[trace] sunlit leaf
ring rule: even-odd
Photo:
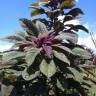
[[[48,17],[53,18],[55,17],[53,16],[58,16],[61,12],[61,10],[59,9],[57,9],[53,11],[45,11],[45,13]]]
[[[21,72],[13,69],[5,69],[4,74],[5,72],[4,77],[5,78],[8,80],[11,80],[14,81],[12,80],[16,81],[18,76],[22,75],[21,74]]]
[[[64,53],[55,51],[56,50],[53,50],[54,54],[55,57],[61,61],[68,64],[69,66],[70,64],[70,62]]]
[[[81,82],[82,82],[83,78],[82,73],[77,70],[76,69],[71,67],[67,67],[68,69],[69,70],[73,73],[74,77],[73,78],[78,81]]]
[[[32,63],[33,63],[36,58],[36,56],[40,53],[41,49],[33,48],[31,50],[26,53],[25,59],[29,67]]]
[[[24,18],[20,18],[22,19],[19,19],[22,27],[23,27],[28,34],[34,36],[38,36],[39,32],[34,23],[30,20]]]
[[[35,79],[38,75],[39,77],[40,72],[38,71],[34,72],[34,74],[29,74],[27,71],[27,67],[22,73],[22,75],[23,79],[27,81]]]
[[[36,21],[36,26],[40,32],[41,33],[43,33],[48,32],[48,31],[45,24],[39,21]]]
[[[76,55],[80,57],[78,58],[85,59],[91,59],[92,57],[91,53],[84,49],[79,47],[74,47],[76,48],[73,48],[72,52]]]
[[[49,3],[47,2],[49,1],[41,1],[39,2],[30,4],[30,6],[28,7],[35,8],[33,7],[43,6]]]
[[[26,35],[25,32],[16,31],[16,34],[15,34],[17,37],[23,39],[21,40],[25,40]]]
[[[20,58],[26,55],[25,54],[24,52],[16,51],[9,51],[11,52],[7,52],[3,54],[2,60],[3,62],[7,62],[11,60],[16,58]]]
[[[56,66],[53,60],[52,60],[49,62],[48,62],[45,60],[44,59],[40,65],[40,70],[43,74],[49,78],[53,76],[56,72]]]
[[[0,69],[2,69],[6,68],[4,69],[9,68],[13,66],[18,63],[18,60],[14,59],[14,60],[5,61],[7,60],[3,61],[3,59],[0,63]]]
[[[21,38],[17,36],[13,35],[14,36],[9,36],[4,38],[0,38],[0,40],[5,41],[11,42],[14,43],[21,41],[22,41],[22,38]]]
[[[75,43],[75,45],[78,41],[78,35],[76,33],[70,32],[65,32],[67,33],[62,33],[60,37],[61,38],[63,39],[61,40],[66,40],[72,43]]]
[[[35,16],[41,14],[43,14],[45,12],[44,9],[40,8],[38,8],[36,9],[31,12],[31,16]]]
[[[56,44],[58,45],[53,45],[54,50],[56,48],[57,48],[61,50],[69,53],[69,54],[73,54],[71,50],[71,49],[68,48],[68,47],[60,45],[61,44]]]
[[[94,93],[94,96],[95,96],[96,92],[96,86],[93,82],[93,84],[91,84],[91,86],[89,90],[90,94],[93,95]]]
[[[63,91],[65,90],[59,80],[57,78],[57,83],[56,84],[59,89]]]
[[[75,0],[64,0],[61,4],[61,8],[68,9],[73,7],[75,2]]]

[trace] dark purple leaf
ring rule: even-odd
[[[73,9],[66,14],[67,15],[72,15],[74,17],[78,16],[80,14],[84,14],[82,10],[78,8],[75,8]]]
[[[72,27],[71,26],[71,30],[78,30],[79,29],[84,31],[88,33],[88,29],[86,28],[82,25],[76,25]]]
[[[65,16],[64,20],[62,21],[64,22],[72,20],[74,18],[71,16]]]

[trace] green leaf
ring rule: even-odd
[[[54,50],[53,49],[54,55],[55,57],[61,61],[69,65],[70,65],[70,61],[68,59],[64,54],[65,53],[58,52]]]
[[[89,88],[88,89],[90,95],[88,96],[95,96],[96,94],[96,84],[95,84],[90,81],[89,81],[88,85],[90,82],[91,87]]]
[[[34,23],[30,20],[23,18],[19,19],[19,20],[21,24],[21,25],[27,33],[28,35],[37,36],[38,36],[39,32],[40,31],[36,28],[35,23]]]
[[[9,36],[4,38],[0,38],[0,40],[5,41],[11,42],[14,43],[22,41],[23,40],[19,37],[14,35],[13,36]]]
[[[12,69],[5,69],[4,72],[10,75],[11,74],[18,76],[22,75],[21,74],[21,71],[19,71]]]
[[[17,71],[13,69],[5,69],[4,72],[4,78],[8,80],[12,80],[12,82],[17,80],[17,76],[18,78],[21,74],[21,71]]]
[[[37,8],[31,12],[31,16],[34,16],[45,13],[44,9],[41,8]]]
[[[43,33],[48,32],[48,31],[45,24],[39,21],[36,21],[36,26],[40,33]]]
[[[59,45],[61,44],[57,44],[52,46],[55,50],[55,48],[59,48],[61,50],[68,52],[69,54],[73,54],[72,51],[72,50],[65,46]]]
[[[22,73],[22,75],[23,79],[27,81],[35,79],[38,75],[39,77],[40,71],[33,72],[35,73],[33,74],[29,74],[27,71],[27,67]]]
[[[25,58],[26,61],[29,67],[32,63],[33,63],[37,55],[40,53],[41,49],[35,48],[33,48],[27,52]]]
[[[4,61],[6,60],[0,62],[0,69],[6,69],[11,67],[17,64],[18,62],[18,60],[14,60],[16,59],[12,60],[14,59],[8,61]]]
[[[21,31],[15,33],[17,34],[15,34],[17,37],[23,39],[21,40],[25,40],[26,34],[23,32],[19,32]]]
[[[74,76],[73,77],[74,79],[80,82],[82,82],[83,78],[82,74],[80,73],[82,72],[80,72],[74,68],[70,67],[67,67],[69,71],[70,70],[73,74]],[[72,75],[71,73],[70,75]]]
[[[77,55],[80,59],[91,59],[92,57],[91,53],[84,49],[79,47],[76,47],[72,49],[72,52],[75,54],[73,55]]]
[[[78,35],[75,33],[71,32],[67,32],[65,33],[61,33],[58,37],[59,39],[66,40],[72,43],[75,43],[75,45],[78,41]]]
[[[2,60],[3,53],[0,53],[0,60]]]
[[[64,0],[61,4],[61,8],[68,9],[72,8],[74,5],[75,0]]]
[[[45,11],[45,13],[48,17],[53,18],[54,18],[54,16],[58,15],[62,12],[61,11],[60,9],[57,9],[53,11]]]
[[[57,83],[56,84],[58,88],[64,92],[65,89],[63,87],[59,80],[57,78]]]
[[[39,2],[30,4],[30,6],[28,7],[32,8],[40,6],[44,6],[44,5],[48,4],[48,1],[41,1]]]
[[[56,66],[53,60],[52,60],[48,63],[47,61],[43,59],[43,60],[40,65],[40,70],[43,74],[49,78],[53,76],[56,72]]]
[[[51,17],[53,13],[53,11],[47,11],[45,12],[48,17]]]
[[[18,58],[25,56],[25,53],[24,52],[16,51],[11,51],[9,52],[3,53],[2,62],[7,62],[13,59]]]

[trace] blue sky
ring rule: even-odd
[[[21,28],[19,24],[18,19],[23,17],[27,18],[31,18],[29,14],[31,10],[31,9],[28,8],[28,4],[29,6],[30,2],[33,2],[37,0],[0,0],[0,36],[5,36],[11,34],[13,34],[14,31],[19,29]],[[79,0],[79,1],[76,6],[79,7],[84,11],[85,15],[83,16],[81,17],[83,17],[83,21],[86,22],[88,22],[90,25],[95,23],[96,21],[96,0]]]
[[[17,30],[21,30],[21,27],[18,21],[20,17],[21,18],[23,17],[26,18],[31,18],[29,14],[31,10],[31,9],[28,8],[28,6],[31,2],[38,1],[36,0],[0,0],[0,37],[3,37],[11,34],[15,34],[13,33]],[[82,16],[83,20],[83,22],[87,23],[90,26],[92,26],[96,24],[96,0],[79,0],[79,1],[76,6],[77,7],[81,8],[84,12],[85,14],[86,15]],[[85,35],[81,33],[81,37],[82,35],[83,37],[87,35],[85,33]],[[1,46],[3,43],[3,45],[7,43],[4,43],[0,42]]]

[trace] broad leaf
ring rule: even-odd
[[[22,75],[23,79],[27,81],[35,79],[38,75],[39,77],[40,72],[38,71],[34,72],[34,74],[29,74],[27,71],[27,67],[22,73]]]
[[[82,10],[78,8],[75,8],[73,9],[66,14],[67,15],[72,15],[74,17],[78,16],[80,14],[84,14]]]
[[[63,33],[64,39],[72,43],[75,43],[75,45],[78,41],[78,35],[76,33],[70,32],[65,32],[67,33]]]
[[[57,9],[53,11],[45,11],[45,14],[52,19],[58,16],[61,12],[61,10],[59,9]]]
[[[3,53],[0,53],[0,60],[2,60]]]
[[[65,15],[63,22],[64,22],[68,21],[73,20],[73,17],[70,15]]]
[[[20,76],[21,75],[21,71],[17,71],[13,69],[5,69],[5,73],[9,74],[13,74],[17,76]]]
[[[68,9],[72,8],[74,5],[75,0],[64,0],[61,4],[61,8]]]
[[[94,95],[95,96],[96,94],[96,85],[94,83],[90,85],[92,86],[89,88],[89,92],[92,94],[90,96]]]
[[[31,16],[34,16],[45,13],[44,9],[41,8],[37,8],[31,12]]]
[[[39,32],[39,31],[36,27],[34,23],[30,20],[23,18],[21,19],[20,20],[21,26],[24,28],[27,33],[28,34],[34,36],[38,36]]]
[[[23,39],[21,40],[25,40],[26,35],[25,32],[19,32],[21,31],[17,32],[16,31],[16,35],[17,37]]]
[[[65,46],[63,46],[59,44],[55,45],[53,45],[54,50],[55,48],[59,48],[57,49],[67,52],[70,54],[73,54],[70,48],[69,48]]]
[[[67,57],[66,57],[64,53],[55,51],[56,50],[53,50],[54,54],[55,57],[61,61],[69,65],[70,65],[70,62]]]
[[[49,62],[47,62],[47,61],[43,59],[43,60],[40,65],[40,70],[43,74],[49,78],[53,76],[56,72],[56,66],[53,60],[52,60]]]
[[[57,36],[57,38],[62,40],[66,40],[72,43],[75,43],[75,45],[78,41],[78,35],[76,33],[70,32],[64,32],[66,33],[61,33],[61,34]]]
[[[25,56],[25,53],[24,52],[16,51],[12,51],[4,53],[2,58],[2,62],[7,62],[11,60],[16,58],[20,58]]]
[[[70,28],[72,29],[69,30],[75,30],[73,31],[78,30],[76,31],[81,30],[82,30],[88,33],[88,29],[86,28],[82,25],[76,25]]]
[[[44,5],[48,4],[48,1],[41,1],[39,2],[30,4],[30,6],[28,7],[32,8],[40,6],[44,6]]]
[[[57,78],[57,83],[56,84],[58,88],[64,92],[65,89],[63,87],[59,80]]]
[[[72,53],[73,52],[75,56],[76,54],[79,58],[84,59],[91,59],[92,57],[91,53],[84,49],[79,47],[76,47],[72,49]]]
[[[0,38],[0,40],[5,41],[11,42],[14,43],[22,41],[22,38],[19,37],[14,35],[13,36],[9,36],[4,38]]]
[[[47,11],[45,12],[48,17],[51,17],[53,13],[53,11]]]
[[[37,55],[40,53],[41,49],[33,48],[27,52],[25,58],[26,61],[29,67],[32,63],[33,63]]]
[[[71,67],[67,67],[69,71],[70,70],[73,74],[74,76],[73,77],[74,79],[80,82],[82,82],[83,78],[82,73],[77,70],[76,69]],[[71,73],[70,75],[72,75]]]
[[[11,67],[18,63],[18,61],[16,60],[10,60],[8,61],[1,61],[0,64],[0,69],[6,69]]]
[[[0,70],[5,69],[7,69],[13,66],[15,64],[0,64]],[[0,63],[1,63],[1,62],[0,61]]]
[[[21,71],[17,71],[13,69],[5,69],[4,74],[5,72],[4,77],[5,78],[8,80],[16,81],[18,76],[20,76],[21,75]]]
[[[48,31],[45,24],[39,21],[36,21],[36,26],[41,34],[42,33],[48,32]]]

